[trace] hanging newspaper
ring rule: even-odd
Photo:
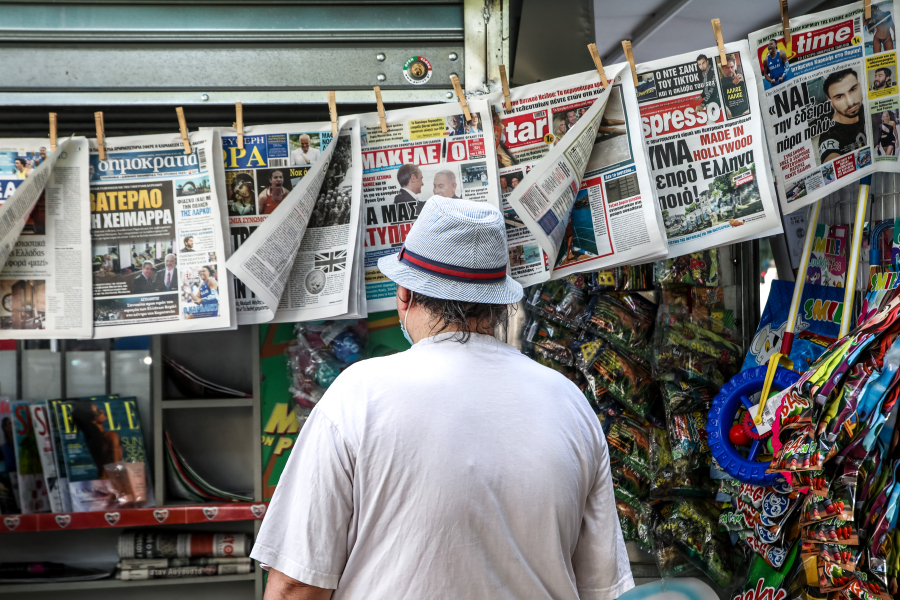
[[[763,130],[748,43],[744,41],[725,45],[727,64],[722,66],[716,47],[638,65],[638,94],[644,140],[647,147],[654,190],[666,229],[670,258],[722,245],[745,241],[782,232],[780,216],[775,205],[775,192],[769,171]]]
[[[92,333],[92,309],[89,301],[91,256],[88,169],[88,140],[82,137],[62,140],[52,153],[46,139],[0,139],[0,253],[4,260],[0,273],[0,339],[17,339],[91,338]]]
[[[753,64],[781,206],[785,214],[802,208],[848,184],[874,172],[898,172],[898,82],[895,27],[892,16],[900,2],[887,1],[871,5],[871,19],[864,19],[863,2],[858,2],[835,9],[791,19],[791,44],[785,44],[781,24],[750,34],[750,47],[755,54]]]
[[[625,63],[607,67],[605,73],[612,85],[603,88],[598,72],[593,71],[511,89],[512,110],[507,113],[501,92],[491,95],[501,195],[506,222],[512,276],[524,285],[621,264],[646,262],[667,256],[665,235],[662,229],[660,212],[652,197],[640,131],[633,125],[639,112],[630,67]]]
[[[228,328],[236,327],[234,304],[223,266],[231,248],[226,244],[227,216],[219,191],[225,185],[222,161],[212,159],[221,155],[221,138],[216,130],[190,133],[192,154],[185,154],[181,139],[175,134],[106,138],[106,160],[100,160],[95,140],[91,140],[91,227],[93,255],[99,259],[93,274],[94,338],[102,338]]]
[[[336,149],[329,149],[333,136],[329,122],[244,127],[244,149],[238,148],[235,129],[221,129],[232,251],[236,251],[283,204],[292,205],[296,216],[305,220],[300,236],[290,243],[269,244],[269,249],[279,252],[277,257],[256,257],[268,263],[267,274],[253,275],[254,286],[235,276],[235,295],[238,323],[289,322],[333,318],[366,317],[365,299],[361,280],[360,225],[361,172],[358,165],[359,157],[358,125],[348,124],[339,138]],[[319,188],[294,193],[322,158],[329,160],[318,180]],[[267,289],[277,281],[270,276],[276,271],[288,274],[286,283],[282,281],[269,293],[256,289]],[[264,247],[263,239],[274,234],[283,215],[256,240]],[[311,211],[304,204],[310,197],[315,204]],[[266,293],[274,303],[265,302]]]
[[[484,127],[490,114],[485,101],[473,100],[469,104],[472,119],[467,122],[458,103],[452,103],[386,112],[388,132],[382,133],[377,112],[357,116],[363,128],[363,189],[365,228],[365,276],[367,303],[370,312],[396,309],[396,285],[378,270],[377,261],[380,257],[397,253],[417,216],[431,196],[439,196],[485,202],[499,208],[497,179],[491,177],[488,167],[488,157],[493,138],[490,127]]]

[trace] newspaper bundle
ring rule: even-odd
[[[752,61],[748,43],[744,41],[725,45],[726,64],[722,65],[716,47],[638,65],[638,96],[644,141],[647,147],[653,187],[665,225],[671,258],[713,247],[780,233],[781,223],[775,200],[775,191],[770,175],[754,75],[749,67]]]
[[[227,215],[219,193],[224,186],[224,169],[221,161],[213,160],[221,154],[221,139],[217,131],[191,132],[192,153],[186,155],[179,135],[173,134],[106,138],[106,160],[100,160],[95,140],[90,140],[90,193],[92,252],[95,258],[93,277],[94,338],[102,338],[229,328],[236,326],[233,298],[223,266],[231,249],[226,243]]]
[[[358,162],[360,154],[360,128],[357,120],[344,118],[341,122],[338,139],[332,140],[330,123],[279,125],[252,128],[251,135],[245,135],[243,152],[236,147],[236,137],[226,135],[223,139],[228,185],[228,203],[235,253],[226,265],[238,280],[240,306],[246,315],[240,322],[283,322],[366,316],[365,300],[360,282],[361,260],[359,256],[361,172]],[[243,292],[244,286],[253,292],[258,300]]]
[[[898,172],[898,82],[894,17],[899,2],[888,1],[871,4],[871,19],[864,19],[863,2],[858,2],[835,9],[791,19],[791,43],[786,45],[781,24],[751,34],[749,40],[754,57],[753,64],[781,206],[785,213],[793,212],[867,175],[877,172]]]
[[[417,216],[431,197],[436,196],[486,202],[499,208],[497,180],[491,176],[488,163],[492,141],[487,103],[475,100],[469,103],[472,119],[467,122],[458,102],[386,112],[388,132],[382,133],[377,112],[359,115],[363,138],[362,151],[363,173],[363,207],[365,223],[365,283],[368,308],[370,312],[396,309],[396,285],[379,271],[376,263],[380,257],[397,253]]]
[[[88,181],[88,141],[84,138],[64,139],[52,153],[46,139],[0,139],[0,254],[3,260],[0,281],[0,338],[9,339],[90,338],[93,330],[89,297],[91,271],[90,212]]]
[[[596,70],[511,89],[512,110],[507,113],[501,92],[490,97],[495,135],[497,165],[507,230],[512,276],[524,285],[621,264],[646,262],[667,256],[666,241],[658,209],[652,196],[640,131],[634,126],[639,112],[630,67],[625,63],[605,68],[610,84],[604,88]]]

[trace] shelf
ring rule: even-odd
[[[206,584],[227,583],[245,581],[254,581],[256,576],[255,571],[247,574],[242,574],[215,576],[205,576],[165,579],[142,580],[136,581],[123,581],[111,578],[92,581],[15,584],[0,584],[0,595],[17,593],[38,592],[66,592],[82,590],[122,588],[149,586],[181,585],[202,583]]]
[[[218,399],[189,399],[167,400],[161,401],[161,406],[163,410],[170,409],[222,408],[237,407],[252,407],[254,404],[254,398],[222,398]]]
[[[256,503],[242,503],[214,504],[205,505],[170,506],[102,512],[88,512],[64,514],[43,513],[32,515],[5,515],[0,518],[0,533],[15,533],[41,531],[56,531],[82,529],[101,529],[181,524],[258,520],[263,519],[269,503],[264,502]]]

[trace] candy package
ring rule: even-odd
[[[592,390],[596,394],[602,389],[610,396],[640,416],[646,417],[657,398],[657,389],[649,373],[630,358],[607,342],[598,346],[593,359],[583,372]]]
[[[730,541],[718,531],[718,521],[720,512],[712,502],[697,500],[679,500],[664,507],[662,511],[662,521],[657,528],[657,532],[669,543],[673,545],[693,564],[719,586],[726,587],[731,583],[734,575],[734,566],[732,562],[734,555]]]
[[[601,337],[632,352],[645,352],[651,336],[656,307],[640,296],[628,294],[617,295],[603,294],[594,297],[585,313],[583,324],[588,330]]]
[[[649,481],[652,471],[650,461],[649,424],[645,422],[641,423],[627,415],[622,415],[613,422],[607,437],[611,458],[620,460]]]
[[[715,287],[719,285],[719,275],[718,250],[714,248],[695,253],[691,253],[676,258],[655,262],[655,276],[657,284],[662,288],[681,285]]]
[[[537,318],[527,325],[524,334],[524,340],[534,345],[535,354],[554,360],[563,365],[568,366],[574,365],[574,357],[572,346],[576,336],[572,331],[563,325],[541,318]]]
[[[853,522],[846,521],[836,518],[832,518],[817,522],[801,527],[801,535],[803,540],[815,543],[836,543],[850,545],[859,545],[858,532]]]

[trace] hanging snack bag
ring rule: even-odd
[[[718,265],[718,250],[715,248],[685,255],[672,259],[668,259],[656,262],[656,282],[662,288],[681,285],[709,287],[715,287],[719,285]]]
[[[657,397],[657,389],[649,373],[623,353],[614,349],[611,344],[605,343],[598,347],[593,360],[583,372],[595,395],[600,389],[645,419]]]

